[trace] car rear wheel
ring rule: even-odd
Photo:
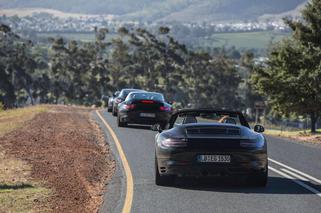
[[[257,186],[260,187],[265,187],[267,185],[268,179],[268,172],[266,168],[266,171],[260,173],[255,175],[251,176],[250,181],[251,185]]]
[[[110,112],[112,112],[112,108],[110,108],[108,107],[107,111]]]
[[[155,184],[161,186],[169,186],[173,184],[175,180],[173,176],[163,175],[163,176],[159,173],[157,160],[155,157]]]
[[[117,121],[118,127],[126,127],[127,125],[127,123],[126,122],[122,122],[119,116],[118,115]]]

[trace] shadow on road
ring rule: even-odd
[[[176,179],[175,184],[173,187],[190,190],[206,191],[221,192],[240,193],[259,194],[313,194],[313,193],[303,188],[295,183],[291,180],[286,178],[280,177],[269,177],[267,187],[258,187],[252,186],[247,182],[241,179],[237,180],[229,178],[230,179],[186,179],[180,178]],[[320,189],[321,187],[320,185],[316,185],[309,182],[301,181],[315,189]]]
[[[146,130],[150,130],[151,132],[151,126],[147,125],[135,125],[130,124],[125,127],[122,128],[126,128],[137,129]]]

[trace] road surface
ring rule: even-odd
[[[120,144],[128,162],[132,176],[133,186],[133,196],[130,201],[126,195],[126,173],[116,175],[115,180],[118,183],[119,178],[123,180],[123,184],[118,184],[123,189],[118,189],[118,193],[119,199],[114,198],[115,202],[105,201],[110,206],[101,208],[101,212],[120,212],[125,202],[132,202],[130,208],[132,213],[181,212],[248,212],[252,213],[259,212],[292,212],[321,212],[321,146],[305,144],[299,143],[277,138],[268,137],[269,171],[268,187],[264,188],[260,188],[245,186],[238,184],[234,184],[234,180],[218,180],[214,183],[195,183],[195,181],[186,180],[172,187],[164,187],[155,185],[154,178],[154,137],[156,133],[146,128],[118,128],[114,117],[109,113],[102,111],[101,116],[112,129]],[[108,140],[113,140],[110,135],[110,131],[106,130],[108,135]],[[116,187],[111,187],[108,193],[113,193]]]

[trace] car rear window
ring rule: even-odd
[[[188,124],[193,123],[224,123],[238,125],[242,125],[238,114],[216,113],[211,113],[204,112],[200,113],[187,113],[179,114],[176,119],[174,123],[176,125]]]
[[[127,98],[127,100],[131,99],[140,100],[149,100],[164,101],[164,96],[162,94],[156,93],[131,93]]]

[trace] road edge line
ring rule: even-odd
[[[133,199],[133,189],[134,187],[133,182],[133,178],[131,170],[127,159],[125,154],[123,150],[120,142],[115,133],[111,127],[106,121],[97,109],[96,112],[96,113],[103,123],[110,133],[116,145],[120,158],[122,162],[123,167],[125,171],[126,179],[126,193],[122,211],[122,213],[130,213]]]

